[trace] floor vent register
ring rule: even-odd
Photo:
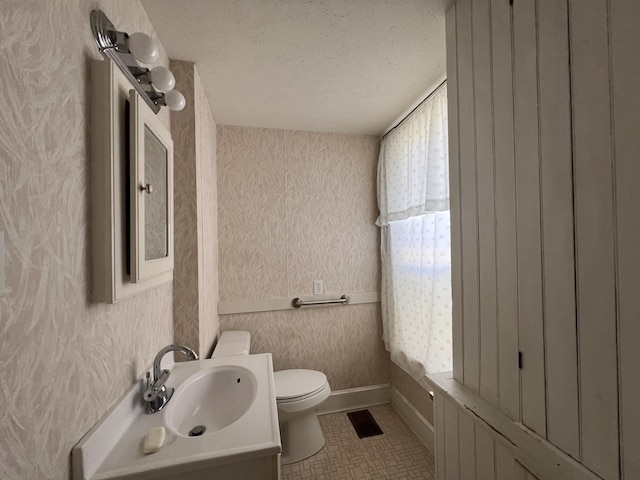
[[[360,411],[348,412],[347,414],[359,438],[364,438],[383,434],[383,432],[369,411],[365,409]]]

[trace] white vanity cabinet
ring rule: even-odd
[[[96,302],[114,303],[122,299],[171,280],[173,275],[173,147],[169,131],[132,89],[131,84],[110,59],[92,61],[91,68],[92,97],[90,106],[92,119],[91,146],[92,299]]]
[[[182,473],[173,473],[156,477],[157,480],[211,480],[215,479],[224,480],[280,480],[280,454],[267,456],[200,469],[193,470]],[[148,478],[147,476],[140,476],[141,480]]]

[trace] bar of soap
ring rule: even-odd
[[[151,429],[147,434],[144,440],[143,451],[144,454],[150,454],[158,451],[163,446],[165,439],[166,435],[166,431],[163,426],[159,426]]]

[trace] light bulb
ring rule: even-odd
[[[171,71],[167,68],[163,66],[158,66],[151,69],[150,73],[150,77],[153,84],[158,90],[165,91],[169,91],[173,89],[175,85],[175,78]]]
[[[165,105],[169,108],[177,111],[181,110],[185,107],[186,103],[185,97],[178,91],[172,90],[165,93],[164,96]]]
[[[153,64],[159,59],[160,53],[159,46],[157,42],[149,36],[140,32],[135,32],[128,37],[128,47],[130,51],[139,62],[146,64]]]

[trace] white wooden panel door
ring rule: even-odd
[[[494,132],[495,178],[495,216],[496,238],[497,300],[498,355],[499,375],[499,408],[515,421],[520,419],[518,348],[517,267],[516,211],[513,108],[512,38],[511,9],[506,6],[504,0],[491,0],[491,22]]]
[[[536,477],[521,464],[515,460],[513,471],[514,479],[521,480],[538,480],[538,478]]]
[[[478,426],[477,425],[475,430],[476,436],[476,480],[495,480],[495,467],[494,463],[495,459],[495,442],[489,430]]]
[[[620,416],[622,451],[622,475],[624,480],[640,479],[640,418],[638,407],[640,396],[640,349],[637,344],[640,337],[640,297],[639,293],[640,277],[640,215],[637,210],[640,205],[640,162],[638,157],[640,150],[640,137],[638,129],[640,122],[640,91],[639,87],[640,71],[640,3],[636,0],[618,0],[610,2],[609,15],[610,21],[612,93],[613,97],[613,136],[615,156],[615,175],[616,205],[618,293],[620,381]]]
[[[492,105],[490,0],[472,0],[473,52],[473,68],[475,111],[475,130],[477,169],[478,237],[479,259],[479,289],[480,377],[479,384],[480,396],[494,406],[498,405],[497,319],[495,209],[495,197],[494,176],[495,172],[493,142],[493,110]]]
[[[445,398],[442,394],[437,393],[434,398],[435,440],[436,480],[443,480],[446,478],[445,471],[446,458],[445,451],[445,446],[446,442],[445,437],[445,431],[446,427],[445,418]]]
[[[527,470],[519,463],[514,461],[513,467],[512,470],[512,476],[514,480],[529,480],[527,476]]]
[[[458,94],[456,6],[452,5],[446,13],[447,76],[447,82],[449,133],[449,171],[450,193],[451,255],[452,308],[453,374],[458,381],[463,382],[464,377],[463,368],[464,364],[463,355],[463,331],[462,308],[463,301],[461,227],[460,192],[459,138],[458,125]]]
[[[540,129],[539,134],[542,202],[543,270],[546,365],[547,415],[547,434],[548,440],[575,458],[579,458],[579,418],[577,368],[577,339],[576,332],[573,194],[573,167],[572,163],[570,82],[569,71],[569,42],[567,1],[537,0],[539,120]]]
[[[624,475],[625,480],[640,478],[640,417],[635,411],[640,392],[640,350],[635,343],[640,336],[640,256],[637,252],[640,233],[639,153],[640,149],[640,1],[628,0],[514,0],[512,9],[504,0],[459,0],[447,16],[448,67],[454,119],[451,123],[453,190],[458,189],[460,201],[456,208],[459,261],[457,293],[461,310],[454,324],[454,338],[458,341],[456,378],[514,420],[518,420],[607,480]],[[447,431],[444,443],[474,456],[476,469],[489,469],[476,447],[472,454],[467,443],[455,443]],[[450,463],[452,452],[446,451],[447,478],[468,477],[468,465]],[[506,474],[505,452],[496,447],[494,470],[497,479]],[[465,430],[465,420],[448,412],[448,420]],[[518,349],[523,353],[523,370],[516,369]],[[530,480],[531,472],[518,470],[517,475]]]
[[[459,410],[457,405],[450,400],[444,398],[444,455],[445,457],[444,466],[445,473],[444,480],[460,480],[460,473],[459,466],[460,458],[459,443],[458,416]]]
[[[519,341],[523,359],[521,374],[522,422],[542,436],[546,436],[546,407],[544,369],[544,329],[542,289],[541,252],[540,162],[539,155],[537,58],[536,5],[534,1],[515,1],[513,7],[514,77],[514,109],[517,217],[519,324]]]
[[[471,417],[467,414],[460,412],[458,416],[459,458],[458,460],[459,464],[460,480],[476,480],[476,449],[475,426]]]
[[[495,480],[509,480],[513,479],[514,458],[510,451],[500,442],[496,442],[495,449]]]
[[[575,197],[575,218],[580,391],[582,460],[585,465],[606,480],[618,478],[618,417],[616,288],[614,239],[613,170],[611,131],[609,38],[607,2],[600,0],[571,0],[569,4],[570,22],[571,67],[573,110]]]
[[[462,301],[464,376],[463,381],[466,386],[475,392],[479,392],[480,337],[479,333],[479,288],[478,243],[477,192],[475,137],[475,112],[473,71],[472,16],[470,0],[459,0],[456,4],[458,95],[458,117],[460,168],[461,232],[462,248],[462,273],[463,295]]]

